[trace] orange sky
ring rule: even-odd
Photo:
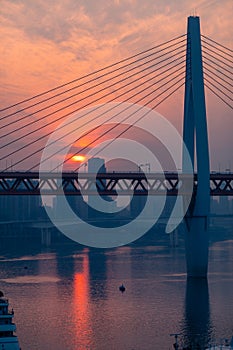
[[[177,1],[165,0],[113,0],[108,2],[101,0],[97,2],[90,0],[83,1],[63,0],[51,1],[39,0],[0,0],[0,33],[1,37],[0,72],[0,94],[1,108],[71,80],[175,37],[186,32],[186,17],[195,11],[201,18],[202,33],[232,49],[233,45],[232,41],[233,33],[232,26],[233,4],[232,0],[183,0]],[[212,169],[218,168],[219,164],[223,171],[230,164],[233,170],[232,148],[232,111],[208,92],[207,97],[207,106]],[[182,90],[175,95],[164,105],[158,110],[164,115],[181,131],[182,125]]]

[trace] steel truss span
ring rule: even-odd
[[[82,173],[63,173],[62,176],[58,173],[46,173],[40,174],[37,172],[2,172],[0,175],[0,195],[40,195],[41,191],[46,195],[60,195],[64,193],[66,195],[92,195],[96,194],[96,187],[98,195],[148,195],[163,195],[176,196],[179,189],[179,194],[186,194],[187,182],[190,186],[190,176],[170,172],[160,173],[151,173],[147,174],[141,173],[99,173],[96,177],[96,174]],[[210,195],[215,196],[233,196],[233,173],[210,173]],[[198,177],[195,173],[192,187],[195,194],[198,182]]]

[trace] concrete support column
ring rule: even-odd
[[[209,241],[208,228],[207,226],[208,224],[205,217],[193,217],[186,226],[185,239],[186,259],[186,263],[187,273],[188,277],[206,277],[208,270],[208,249]]]
[[[43,228],[41,228],[41,244],[48,247],[51,245],[51,230],[50,232],[49,228],[45,227]]]
[[[208,223],[210,195],[210,188],[209,183],[210,179],[209,160],[208,138],[205,101],[203,73],[202,60],[201,45],[200,24],[199,17],[193,16],[188,18],[186,65],[185,98],[184,105],[184,119],[183,138],[190,155],[194,167],[195,155],[196,157],[196,168],[198,180],[198,184],[195,190],[194,197],[186,217],[186,230],[185,234],[187,271],[188,276],[197,277],[206,277],[208,268]],[[186,167],[185,156],[183,152],[183,173],[186,173]]]

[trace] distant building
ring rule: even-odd
[[[41,197],[37,195],[2,195],[0,198],[0,203],[1,221],[22,221],[33,220],[37,218],[41,210]],[[23,189],[25,188],[20,188]]]
[[[211,198],[210,196],[210,213],[213,214],[217,215],[219,211],[219,203],[218,199],[217,199],[212,196]]]
[[[66,199],[70,207],[75,214],[79,217],[83,219],[87,218],[88,213],[87,215],[88,208],[87,203],[86,203],[81,195],[77,194],[78,195],[66,195]],[[53,211],[55,215],[55,217],[59,219],[59,218],[64,219],[64,205],[63,198],[61,195],[57,195],[53,200]],[[69,187],[67,187],[67,190],[69,190]],[[71,190],[73,190],[73,187],[71,187]],[[57,180],[60,181],[62,180]]]
[[[219,209],[218,214],[223,215],[229,215],[230,213],[230,207],[229,203],[230,204],[227,196],[220,196],[219,199]]]
[[[109,218],[114,216],[114,214],[103,212],[98,210],[100,203],[100,199],[98,194],[94,195],[89,195],[88,198],[88,202],[89,206],[88,211],[88,216],[90,219],[94,219],[101,220],[105,218],[110,217]],[[105,160],[103,158],[95,157],[94,158],[90,158],[88,161],[88,173],[92,174],[90,173],[96,174],[101,173],[105,174],[106,172]],[[109,209],[114,211],[115,207],[116,209],[116,204],[114,200],[109,196],[104,195],[100,195],[102,199],[106,201]],[[105,185],[106,180],[102,180],[101,182],[97,180],[96,184],[99,189],[103,189],[103,185]],[[97,188],[93,188],[94,191]]]
[[[130,214],[131,218],[135,218],[136,217],[141,213],[144,208],[145,204],[146,204],[147,196],[138,194],[133,197],[130,202]]]
[[[98,173],[96,172],[102,173],[106,173],[106,171],[105,160],[103,158],[95,157],[94,158],[90,158],[88,161],[88,173]]]
[[[233,198],[230,198],[229,201],[229,207],[230,215],[233,215]]]
[[[177,198],[174,196],[167,196],[166,199],[165,205],[163,211],[161,215],[161,217],[165,219],[169,219],[171,215],[173,209],[175,205]]]

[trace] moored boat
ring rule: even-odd
[[[233,335],[231,341],[230,341],[227,339],[224,340],[224,342],[221,342],[221,344],[213,344],[211,345],[206,349],[211,350],[233,350]]]
[[[20,348],[17,336],[15,334],[16,329],[16,325],[13,322],[14,313],[13,308],[10,313],[8,310],[9,304],[8,299],[4,298],[4,294],[0,291],[0,349],[3,350],[20,350]]]
[[[197,343],[192,345],[184,346],[179,344],[178,337],[181,334],[175,333],[174,334],[170,334],[170,336],[174,336],[175,338],[175,343],[173,344],[173,348],[176,350],[233,350],[233,335],[230,341],[227,339],[222,340],[218,342],[216,341],[210,343],[206,346],[201,346],[201,345]]]

